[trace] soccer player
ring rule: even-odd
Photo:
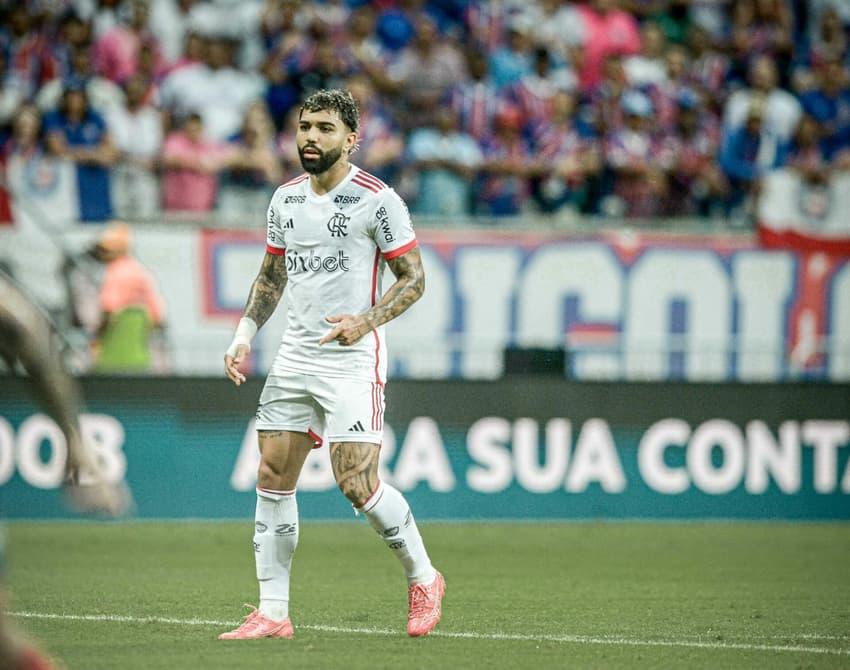
[[[225,360],[225,373],[237,386],[246,380],[238,367],[250,350],[251,339],[272,314],[287,284],[289,288],[288,325],[259,401],[256,424],[261,454],[258,476],[254,547],[261,602],[237,629],[220,635],[220,640],[293,636],[288,606],[291,562],[299,537],[295,484],[309,451],[320,444],[323,431],[328,436],[333,473],[342,492],[367,519],[401,563],[408,581],[408,635],[426,635],[439,623],[445,581],[432,565],[410,509],[400,492],[377,477],[383,423],[387,352],[383,325],[407,310],[424,292],[424,271],[407,207],[392,188],[348,161],[357,146],[359,112],[349,91],[322,90],[308,96],[300,110],[295,144],[305,173],[276,189],[268,209],[266,253]],[[382,296],[381,280],[385,263],[397,279]]]

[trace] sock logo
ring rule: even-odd
[[[405,528],[409,526],[411,522],[412,518],[412,513],[410,509],[408,509],[405,518],[403,522],[403,525]]]
[[[398,534],[399,530],[400,530],[399,526],[395,526],[384,530],[382,535],[386,538],[392,537]]]
[[[405,541],[403,540],[400,540],[389,543],[388,546],[389,548],[395,550],[403,548],[405,545]]]
[[[350,432],[365,432],[365,430],[361,422],[359,420],[347,430]]]
[[[265,533],[268,528],[268,526],[262,522],[258,521],[255,524],[256,531],[259,533]]]
[[[292,523],[293,524],[285,523],[276,526],[275,531],[276,536],[289,536],[295,534],[297,525],[298,524]]]

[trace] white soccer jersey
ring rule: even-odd
[[[320,196],[313,192],[308,174],[304,174],[279,187],[272,197],[267,216],[267,252],[285,255],[289,295],[288,324],[271,371],[275,374],[289,372],[361,379],[381,384],[385,383],[387,363],[384,328],[379,327],[351,346],[343,346],[334,341],[320,347],[318,342],[333,326],[324,319],[329,315],[361,314],[375,304],[382,294],[381,282],[386,259],[397,257],[416,247],[417,243],[407,207],[394,190],[372,175],[352,165],[347,176],[329,193]]]

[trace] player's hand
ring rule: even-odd
[[[244,360],[250,350],[249,346],[245,344],[241,344],[236,347],[235,354],[231,356],[230,353],[225,354],[224,360],[225,362],[225,374],[237,387],[246,381],[246,377],[240,372],[239,367]]]
[[[372,327],[365,317],[361,315],[342,314],[344,315],[334,315],[326,317],[326,321],[331,324],[337,324],[319,340],[320,346],[336,340],[343,346],[351,346],[361,339],[364,335],[371,331]]]

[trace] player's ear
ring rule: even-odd
[[[348,134],[346,141],[346,148],[349,155],[357,151],[358,147],[358,141],[359,139],[357,133],[352,132]]]

